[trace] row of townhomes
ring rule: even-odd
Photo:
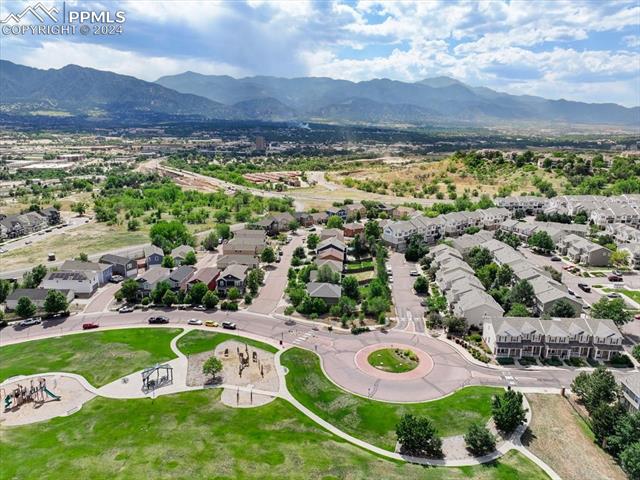
[[[399,251],[405,251],[410,236],[419,235],[427,242],[433,244],[445,236],[456,237],[464,234],[469,227],[477,227],[495,231],[504,222],[511,218],[511,212],[505,208],[493,207],[469,212],[464,211],[445,214],[432,218],[418,214],[409,220],[386,223],[383,229],[382,239],[387,246]]]
[[[466,318],[469,325],[482,326],[485,318],[499,317],[503,316],[504,311],[491,295],[486,292],[482,284],[475,275],[473,269],[463,260],[462,255],[459,251],[445,244],[441,244],[432,249],[429,254],[432,258],[432,264],[438,267],[435,278],[436,283],[448,302],[451,313],[457,316]]]
[[[27,212],[22,214],[8,215],[0,214],[0,241],[16,238],[43,230],[54,225],[60,224],[61,220],[60,212],[55,207],[49,207],[38,211]]]
[[[549,273],[530,261],[521,253],[503,242],[494,239],[481,244],[492,253],[495,261],[498,265],[509,265],[513,271],[514,281],[527,280],[533,287],[535,299],[534,308],[536,314],[541,315],[547,314],[559,300],[564,300],[573,306],[577,317],[582,310],[583,305],[581,301],[568,293],[567,287],[563,284],[552,279]]]
[[[589,226],[581,224],[566,224],[555,222],[540,222],[536,221],[528,222],[524,222],[513,219],[508,219],[500,225],[500,230],[514,234],[523,241],[527,241],[533,234],[539,231],[545,231],[552,239],[556,243],[566,236],[570,234],[586,237],[589,232]]]
[[[633,268],[640,270],[640,229],[624,224],[615,223],[607,225],[606,229],[606,233],[612,236],[616,241],[619,250],[626,250],[629,254],[630,262]]]
[[[613,321],[606,319],[574,318],[559,318],[545,319],[530,317],[504,317],[487,319],[483,325],[483,339],[496,357],[504,357],[519,358],[523,357],[568,359],[577,357],[582,358],[592,358],[605,361],[610,359],[612,355],[623,351],[623,337]]]
[[[559,253],[568,257],[575,263],[596,267],[603,266],[608,266],[611,254],[611,250],[591,241],[573,234],[570,234],[561,239],[556,246]]]

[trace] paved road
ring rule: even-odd
[[[300,231],[299,235],[293,235],[293,239],[289,244],[285,244],[282,248],[283,254],[279,263],[273,264],[265,277],[265,285],[261,287],[258,297],[254,300],[253,304],[247,310],[254,313],[267,314],[272,313],[277,307],[282,297],[288,281],[287,275],[291,264],[292,255],[295,248],[303,245],[307,235],[306,232]]]
[[[403,254],[396,252],[392,252],[389,259],[388,263],[392,270],[393,275],[392,294],[398,320],[398,324],[397,329],[425,333],[424,313],[426,309],[420,305],[421,298],[414,293],[413,288],[413,284],[416,278],[410,275],[411,270],[417,270],[418,268],[415,263],[406,261]]]
[[[138,311],[128,314],[104,312],[92,314],[75,315],[65,320],[23,329],[6,328],[0,332],[0,345],[38,338],[56,336],[66,332],[81,331],[81,324],[89,321],[98,323],[103,326],[146,326],[148,316],[161,313],[171,317],[171,324],[184,325],[189,318],[214,319],[219,322],[229,319],[237,323],[239,335],[245,332],[253,335],[316,351],[321,355],[323,367],[331,379],[339,385],[352,392],[377,399],[391,401],[420,401],[439,397],[465,385],[484,385],[555,388],[568,387],[577,372],[569,368],[528,370],[491,368],[470,362],[451,346],[427,335],[406,333],[394,330],[387,334],[372,332],[356,336],[335,331],[331,332],[299,321],[295,326],[288,326],[281,320],[265,315],[243,311],[230,313],[219,311],[207,313],[189,311],[149,312]],[[354,360],[355,355],[361,348],[383,342],[390,342],[422,349],[432,356],[435,368],[423,378],[407,382],[376,379],[357,369]],[[614,372],[618,376],[625,376],[626,372]]]

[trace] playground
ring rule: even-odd
[[[0,424],[7,426],[21,425],[44,421],[56,417],[68,415],[75,412],[87,401],[96,396],[84,387],[80,381],[70,376],[53,375],[27,377],[4,384],[0,388],[0,395],[2,403],[0,411]]]
[[[215,385],[222,384],[229,386],[224,389],[222,396],[223,403],[232,406],[245,407],[262,405],[271,401],[273,397],[251,392],[251,389],[273,392],[279,392],[279,381],[274,360],[274,354],[239,341],[233,340],[227,340],[217,345],[214,350],[188,355],[187,386]],[[202,365],[212,354],[221,360],[223,368],[219,375],[214,379],[202,373]],[[245,388],[241,391],[231,386],[248,387],[249,391]]]

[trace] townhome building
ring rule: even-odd
[[[620,381],[623,402],[630,412],[634,413],[640,411],[640,372],[635,372],[623,378]]]
[[[621,244],[618,248],[620,250],[629,252],[629,261],[630,265],[633,269],[640,270],[640,243],[636,242],[632,243]]]
[[[494,204],[498,207],[505,208],[513,212],[520,212],[527,215],[535,215],[544,211],[544,210],[548,205],[548,199],[544,197],[530,196],[512,196],[508,197],[498,197],[494,199]]]
[[[610,235],[617,241],[623,243],[640,243],[640,229],[634,227],[627,224],[615,223],[606,226],[605,231],[608,235]]]
[[[507,220],[511,218],[512,214],[507,208],[501,207],[492,207],[490,208],[476,211],[482,216],[482,223],[485,229],[490,230],[494,230],[498,229],[501,224]]]
[[[607,248],[586,239],[580,237],[571,233],[558,242],[557,249],[562,255],[566,255],[574,262],[589,266],[608,266],[612,252]]]
[[[519,358],[523,357],[568,359],[573,358],[592,358],[607,361],[615,354],[623,351],[622,343],[623,338],[614,322],[610,320],[575,318],[562,318],[542,319],[534,317],[486,318],[483,324],[483,339],[494,355],[498,358],[502,357]]]

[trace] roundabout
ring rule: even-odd
[[[381,343],[367,346],[359,350],[355,355],[354,359],[356,367],[365,374],[381,380],[404,381],[422,378],[426,376],[432,371],[434,364],[432,358],[429,354],[413,345],[390,343]]]

